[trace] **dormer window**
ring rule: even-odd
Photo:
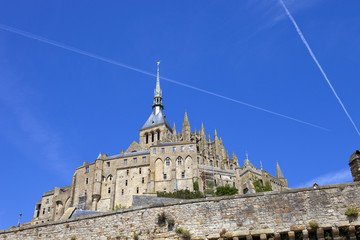
[[[89,166],[86,166],[85,171],[85,173],[88,173],[89,171]]]

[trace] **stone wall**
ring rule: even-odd
[[[355,239],[355,230],[360,223],[355,219],[349,219],[344,212],[350,207],[360,207],[360,183],[347,183],[320,187],[289,190],[282,192],[271,192],[233,196],[229,197],[200,199],[177,203],[172,203],[120,210],[113,212],[45,224],[32,226],[27,226],[0,231],[0,239],[134,239],[134,233],[140,234],[138,239],[180,239],[174,230],[178,228],[189,230],[193,239],[220,239],[220,232],[225,233],[226,239],[265,239],[271,237],[275,239],[300,239],[307,239],[313,235],[319,239],[324,239],[324,235],[330,232],[334,239],[338,239],[339,228],[346,227],[351,240]],[[165,212],[167,219],[173,218],[176,222],[173,230],[169,231],[167,225],[159,226],[158,222],[158,214]],[[314,233],[308,224],[312,221],[318,223],[319,227]]]

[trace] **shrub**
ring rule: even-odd
[[[192,192],[188,190],[178,190],[178,191],[167,193],[161,192],[157,192],[157,196],[160,197],[174,198],[185,199],[193,199],[204,198],[204,197],[202,193],[198,191]]]
[[[309,224],[310,227],[314,229],[318,227],[318,223],[314,221],[310,221]]]
[[[70,227],[69,223],[66,223],[65,227],[66,225],[66,228],[68,228]]]
[[[214,195],[215,193],[213,189],[206,189],[206,194],[210,195]]]
[[[191,239],[191,235],[189,231],[188,230],[184,230],[182,234],[182,238],[185,240],[190,240]]]
[[[238,193],[238,189],[234,187],[230,187],[229,185],[224,185],[226,186],[217,187],[215,195],[218,196],[228,196],[233,195]]]
[[[255,188],[255,190],[257,193],[260,192],[272,191],[272,187],[269,181],[266,182],[264,187],[263,183],[259,180],[255,180],[254,182],[253,180],[253,184]]]
[[[139,240],[139,234],[135,233],[134,232],[133,240]]]
[[[345,215],[349,217],[355,218],[358,217],[359,212],[358,208],[354,207],[350,207],[345,211]]]
[[[158,225],[163,226],[161,225],[165,225],[166,221],[166,217],[167,219],[165,212],[162,212],[158,214],[157,217],[157,221]]]
[[[207,180],[206,185],[207,183],[207,188],[210,188],[211,189],[215,187],[215,184],[213,180]]]
[[[122,205],[118,206],[120,205],[116,205],[113,210],[115,211],[123,209],[127,209],[126,208],[125,206],[120,206]]]
[[[198,181],[195,181],[193,184],[194,191],[199,191],[199,185]]]
[[[168,229],[171,230],[172,230],[175,224],[175,220],[173,218],[169,218],[167,222],[168,224]]]
[[[76,238],[77,237],[73,236],[69,239],[72,240],[76,240]]]
[[[191,235],[189,231],[187,230],[185,230],[181,228],[178,228],[174,231],[179,235],[181,235],[184,240],[189,240],[191,239]]]

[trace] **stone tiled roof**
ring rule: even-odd
[[[72,219],[82,217],[84,216],[98,214],[102,212],[94,211],[90,211],[86,210],[76,209],[70,217],[70,219]]]
[[[143,150],[145,151],[140,151],[127,153],[115,155],[106,157],[105,161],[106,160],[117,159],[117,158],[126,157],[137,156],[139,155],[150,154],[150,151],[148,150]]]
[[[170,131],[172,131],[172,129],[169,124],[164,113],[163,113],[161,109],[157,114],[153,113],[155,112],[153,111],[148,119],[140,130],[141,130],[153,127],[158,125],[165,124]]]
[[[54,190],[50,190],[52,191],[48,191],[43,194],[43,198],[45,196],[49,196],[54,194]]]

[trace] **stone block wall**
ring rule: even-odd
[[[349,207],[360,207],[360,183],[348,183],[315,188],[294,189],[282,192],[270,192],[227,197],[192,200],[176,203],[168,203],[122,210],[74,219],[32,226],[27,226],[0,231],[0,239],[118,239],[135,239],[133,234],[139,234],[138,239],[183,239],[175,233],[175,229],[180,228],[187,230],[191,233],[191,239],[259,239],[263,240],[268,238],[279,239],[324,239],[326,235],[338,240],[345,231],[349,240],[356,240],[355,231],[359,230],[360,222],[355,218],[350,218],[344,214]],[[164,225],[158,225],[158,216],[161,212],[166,214],[166,220]],[[174,219],[175,225],[171,231],[166,222],[170,219]],[[316,223],[318,228],[310,228],[310,222]]]

